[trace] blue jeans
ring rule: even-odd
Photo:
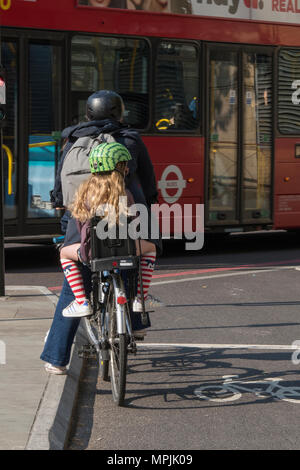
[[[74,300],[74,296],[67,280],[64,278],[61,294],[56,308],[53,320],[43,351],[40,357],[43,360],[57,366],[65,366],[69,363],[72,345],[80,322],[80,318],[65,318],[62,314],[63,309],[69,305]],[[88,293],[91,289],[91,285],[90,272],[87,268],[83,267],[82,272],[86,292]]]

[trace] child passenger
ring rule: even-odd
[[[121,144],[115,143],[103,143],[94,148],[89,156],[91,172],[89,179],[80,185],[77,191],[74,202],[71,208],[72,217],[77,221],[77,226],[82,229],[83,225],[93,217],[99,215],[107,216],[107,208],[113,209],[118,224],[121,214],[128,215],[128,208],[120,203],[120,197],[128,197],[129,204],[134,202],[131,193],[125,189],[125,178],[127,170],[127,161],[131,160],[131,156],[126,147]],[[82,275],[77,263],[80,259],[80,243],[70,243],[66,242],[60,251],[60,261],[66,278],[74,295],[75,299],[70,305],[63,310],[63,317],[83,317],[91,314],[90,302],[86,297]],[[156,248],[154,244],[146,240],[141,240],[141,253],[137,241],[136,246],[137,255],[141,254],[141,263],[144,300],[146,301],[156,258]],[[141,311],[141,291],[138,283],[137,297],[134,302],[133,311]]]

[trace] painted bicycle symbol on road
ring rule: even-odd
[[[220,385],[205,385],[194,390],[194,393],[198,398],[214,402],[230,402],[241,399],[243,393],[254,393],[259,398],[264,399],[269,397],[293,403],[300,404],[300,387],[290,386],[292,387],[283,386],[278,383],[284,379],[278,377],[268,378],[264,380],[255,380],[249,381],[233,380],[239,376],[233,375],[229,376],[223,376],[224,382]]]

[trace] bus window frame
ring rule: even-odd
[[[59,216],[53,217],[30,218],[27,213],[28,195],[28,171],[29,155],[28,148],[29,122],[27,118],[29,106],[29,45],[33,43],[58,45],[62,47],[64,53],[68,53],[66,40],[67,40],[68,33],[64,31],[22,29],[22,28],[6,28],[2,32],[2,37],[4,41],[11,40],[16,42],[18,49],[18,70],[17,74],[18,86],[18,94],[17,98],[18,108],[18,126],[17,137],[18,141],[17,152],[18,157],[17,164],[16,198],[17,214],[17,218],[5,220],[5,237],[16,236],[41,235],[49,233],[49,226],[56,226],[59,233]],[[64,87],[62,95],[61,116],[62,125],[65,126],[66,119],[66,99],[65,95],[66,87]],[[66,79],[66,68],[61,59],[61,70],[62,80]]]
[[[72,72],[72,41],[74,37],[82,36],[83,37],[91,37],[123,39],[138,40],[142,40],[146,42],[148,46],[149,50],[148,73],[147,81],[148,99],[148,103],[149,109],[147,126],[140,128],[135,128],[141,133],[146,133],[150,131],[152,120],[152,114],[153,106],[151,105],[153,100],[151,82],[152,84],[153,66],[153,57],[152,44],[150,38],[143,36],[138,36],[119,34],[107,34],[86,32],[82,32],[72,31],[68,36],[69,41],[68,42],[67,54],[68,60],[67,60],[69,93],[68,94],[68,122],[71,122],[72,116],[71,102],[72,90],[71,86],[72,86],[71,80]],[[84,95],[84,91],[81,93]],[[87,93],[87,98],[89,96]]]
[[[204,167],[205,189],[204,193],[205,207],[205,224],[207,227],[214,226],[222,227],[223,226],[247,226],[243,216],[244,198],[242,189],[243,173],[243,162],[242,155],[244,138],[243,125],[243,109],[244,83],[243,60],[243,53],[251,53],[255,52],[264,53],[271,56],[272,61],[272,115],[273,119],[272,126],[272,141],[271,148],[272,156],[270,173],[271,179],[270,183],[271,187],[270,198],[270,220],[260,220],[257,225],[269,224],[274,222],[274,192],[275,170],[275,136],[276,118],[275,111],[277,102],[276,89],[276,46],[269,45],[226,43],[204,42],[205,70],[205,86],[204,90],[208,90],[210,76],[209,61],[210,51],[216,48],[232,51],[237,53],[237,60],[238,72],[237,83],[239,91],[238,98],[238,111],[237,150],[237,187],[236,208],[237,220],[216,223],[209,220],[208,199],[209,201],[209,166],[210,162],[209,157],[209,143],[210,111],[208,94],[205,98],[205,127],[204,131],[205,145],[205,162]],[[252,221],[249,226],[255,225]]]
[[[153,95],[152,108],[153,118],[151,124],[151,134],[158,136],[158,135],[165,136],[169,135],[187,136],[201,136],[203,132],[203,112],[204,108],[203,103],[204,96],[203,89],[204,79],[203,81],[204,74],[202,66],[203,64],[203,42],[194,40],[176,38],[160,37],[158,38],[152,38],[153,46],[153,65],[152,72],[153,76],[152,79]],[[192,45],[196,48],[196,56],[198,75],[198,121],[197,126],[193,129],[180,129],[158,130],[155,123],[156,119],[156,88],[157,79],[156,81],[157,65],[159,56],[158,51],[160,44],[165,41],[172,43]]]
[[[274,68],[276,84],[275,92],[276,94],[276,105],[274,111],[275,130],[274,138],[276,137],[289,138],[300,139],[300,126],[299,129],[299,133],[284,133],[280,130],[279,123],[279,98],[278,100],[280,81],[279,77],[280,57],[280,52],[283,50],[296,50],[300,52],[300,45],[298,46],[278,46],[276,51],[274,63]],[[275,62],[276,59],[276,64]]]

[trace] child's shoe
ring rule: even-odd
[[[149,294],[145,302],[145,312],[150,311],[159,308],[164,307],[165,305],[161,300],[156,298]],[[142,304],[140,300],[136,297],[133,303],[133,311],[136,312],[142,312]]]
[[[62,316],[70,318],[77,317],[83,317],[91,315],[91,309],[89,301],[86,298],[82,304],[80,304],[75,300],[69,304],[69,306],[65,308],[62,312]]]

